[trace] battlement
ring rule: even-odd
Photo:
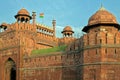
[[[47,67],[45,68],[54,67],[59,67],[57,68],[61,67],[62,64],[63,66],[64,67],[76,65],[77,67],[78,64],[82,64],[82,55],[80,54],[74,54],[76,53],[70,54],[65,54],[60,52],[58,53],[51,54],[45,55],[44,55],[33,57],[28,57],[24,58],[24,67],[28,68],[32,68],[30,67],[35,68],[35,67],[38,68],[36,67],[41,68],[39,67],[43,68]],[[79,62],[76,62],[77,61]],[[32,65],[34,66],[31,66]]]
[[[119,39],[120,32],[118,32],[114,34],[109,32],[110,33],[98,32],[100,33],[95,33],[85,34],[83,37],[83,39],[84,43],[83,41],[84,45],[82,46],[86,47],[84,46],[92,45],[105,44],[120,44],[120,37]]]
[[[34,32],[36,31],[35,25],[34,27],[32,24],[28,23],[20,23],[16,22],[12,24],[9,26],[13,29],[18,30],[16,31],[25,30],[23,31],[28,30]]]
[[[53,30],[53,28],[44,24],[37,23],[36,25],[38,29],[39,28],[50,30]]]
[[[41,35],[41,33],[46,35],[51,36],[53,37],[54,35],[54,31],[55,33],[54,29],[43,24],[38,24],[37,22],[36,26],[37,30],[37,33],[40,33]]]

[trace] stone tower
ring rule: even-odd
[[[88,25],[84,27],[82,31],[86,32],[86,33],[83,37],[83,80],[120,80],[119,76],[120,76],[119,72],[120,72],[120,53],[119,54],[120,50],[120,31],[119,33],[120,26],[117,22],[117,21],[114,15],[109,12],[103,7],[101,7],[98,11],[89,18]]]

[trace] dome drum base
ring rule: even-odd
[[[100,26],[105,26],[103,27],[108,26],[109,26],[117,28],[119,31],[120,29],[120,25],[118,24],[116,24],[112,23],[114,24],[110,23],[99,23],[97,24],[85,26],[82,30],[82,31],[87,33],[89,30],[97,26],[99,27]]]

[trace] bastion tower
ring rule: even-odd
[[[119,75],[120,69],[120,34],[119,29],[120,31],[120,25],[118,24],[116,19],[114,15],[109,12],[103,7],[101,7],[98,11],[89,18],[88,25],[84,27],[82,31],[86,33],[87,34],[83,35],[83,68],[83,80],[120,80],[120,73]]]
[[[54,19],[53,23],[53,27],[49,27],[42,24],[40,24],[36,23],[35,19],[36,15],[34,11],[31,17],[30,14],[26,9],[22,8],[23,9],[20,9],[14,17],[15,17],[16,21],[14,23],[10,24],[6,23],[2,23],[0,26],[0,72],[0,80],[24,80],[22,79],[22,75],[23,71],[22,70],[24,67],[23,62],[24,64],[24,58],[30,56],[31,52],[36,49],[51,48],[57,45],[57,38],[55,36],[55,32],[56,22]],[[32,19],[32,24],[31,22]]]

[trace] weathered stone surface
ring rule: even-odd
[[[119,27],[120,27],[115,18],[112,14],[107,11],[103,9],[101,9],[94,14],[90,19],[88,24],[89,25],[82,30],[86,32],[87,33],[80,37],[81,38],[76,39],[72,36],[74,32],[70,26],[65,27],[62,32],[63,34],[63,38],[57,38],[55,35],[55,27],[56,23],[54,19],[52,30],[44,25],[40,24],[35,24],[35,12],[34,15],[33,14],[34,18],[32,25],[30,22],[31,17],[26,9],[21,9],[15,17],[17,21],[15,23],[11,24],[2,24],[0,27],[4,28],[5,30],[4,31],[0,33],[0,80],[57,80],[109,80],[120,80],[119,76],[120,68],[120,36]],[[57,46],[61,46],[59,45],[67,45],[67,48],[65,52],[56,52],[52,54],[43,55],[35,56],[31,56],[31,51],[35,49],[40,49],[49,48]]]

